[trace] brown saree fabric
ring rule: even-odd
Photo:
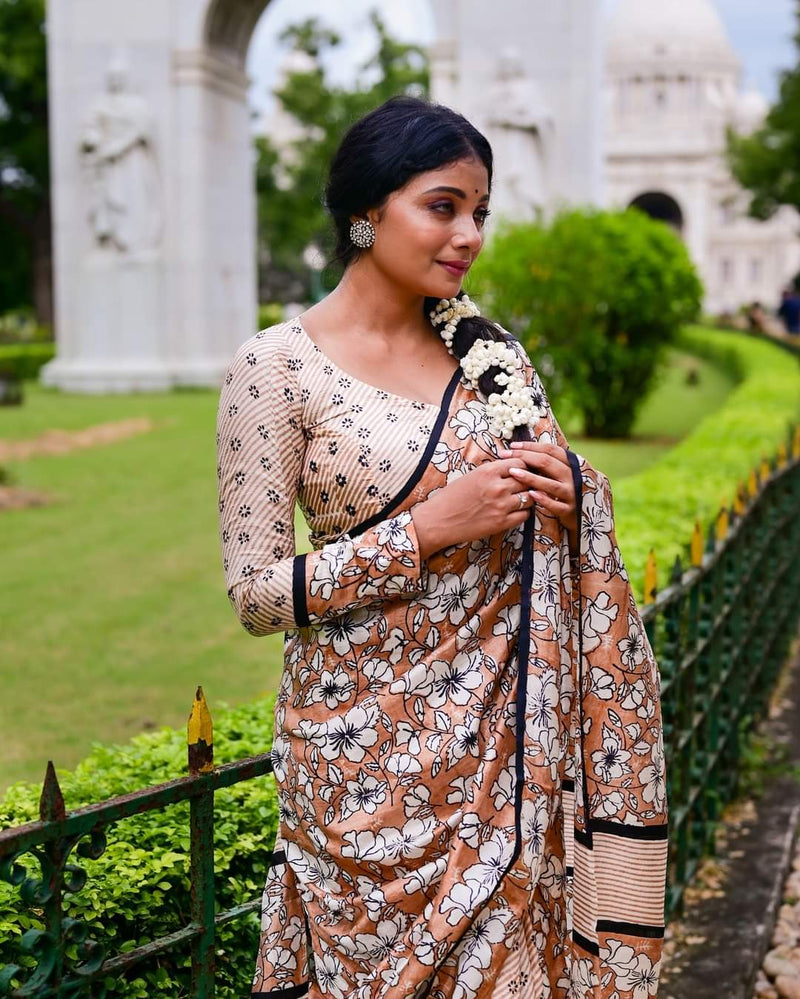
[[[367,999],[489,999],[518,963],[521,948],[538,963],[535,976],[523,971],[520,994],[540,979],[542,997],[644,999],[655,995],[663,927],[666,821],[658,675],[614,536],[611,490],[605,477],[570,452],[581,513],[580,556],[571,560],[566,531],[536,508],[523,528],[442,550],[422,562],[414,529],[413,506],[496,454],[504,443],[489,434],[484,401],[456,375],[437,410],[428,406],[429,431],[408,475],[367,517],[353,517],[310,555],[296,557],[259,528],[263,495],[278,466],[291,472],[276,494],[304,504],[313,527],[317,512],[307,498],[316,424],[308,415],[325,360],[295,322],[258,335],[241,349],[231,366],[219,409],[220,505],[229,593],[246,627],[258,634],[286,627],[285,668],[277,700],[273,757],[280,804],[280,829],[262,906],[262,930],[252,994]],[[534,439],[567,445],[549,409],[533,429]],[[373,439],[367,463],[386,459],[394,444]],[[272,468],[259,480],[257,462],[266,457]],[[346,476],[351,470],[338,452],[336,470]],[[529,384],[542,388],[526,357]],[[333,481],[334,465],[318,472]]]

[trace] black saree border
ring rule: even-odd
[[[640,924],[608,919],[598,919],[596,926],[597,932],[605,934],[614,933],[639,938],[660,939],[664,937],[665,925]]]
[[[300,999],[308,994],[310,986],[309,982],[288,987],[275,989],[268,992],[259,991],[251,993],[249,999],[257,999],[261,997],[272,999]]]
[[[439,442],[444,425],[449,415],[449,409],[456,388],[461,379],[462,372],[460,366],[454,372],[444,392],[441,402],[440,410],[429,438],[419,461],[411,474],[399,491],[376,513],[348,530],[345,535],[351,538],[373,527],[388,517],[410,494],[421,478],[429,464],[435,449]]]
[[[306,584],[306,553],[294,557],[292,572],[292,587],[293,615],[299,628],[306,628],[310,626],[310,619],[308,611]]]

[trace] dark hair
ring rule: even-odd
[[[351,216],[365,214],[368,209],[381,206],[391,194],[419,173],[440,168],[461,159],[477,157],[487,169],[490,190],[493,176],[493,153],[488,140],[464,116],[445,106],[409,96],[398,96],[390,99],[354,123],[345,134],[331,164],[323,201],[334,222],[336,237],[334,261],[346,267],[362,253],[350,238]],[[486,319],[475,317],[459,321],[453,341],[453,353],[461,360],[478,338],[507,341],[509,336]],[[486,395],[504,390],[494,380],[500,369],[493,367],[480,378],[480,389]],[[439,299],[426,297],[423,307],[427,318]],[[514,439],[529,439],[527,428],[516,428]]]

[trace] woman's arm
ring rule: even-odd
[[[218,483],[220,531],[228,595],[244,628],[256,636],[318,624],[352,610],[424,591],[427,579],[413,520],[409,512],[387,519],[355,538],[344,537],[306,555],[295,554],[294,511],[304,452],[302,391],[288,364],[282,326],[257,335],[240,348],[229,367],[221,394],[217,422]]]

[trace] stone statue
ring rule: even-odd
[[[545,103],[538,85],[526,72],[522,58],[517,49],[508,49],[501,55],[496,76],[489,93],[488,120],[498,168],[498,198],[493,196],[494,208],[501,214],[514,218],[537,218],[548,201],[547,158],[554,124],[552,115]]]
[[[160,242],[162,225],[158,176],[155,163],[150,116],[145,99],[128,91],[127,70],[118,62],[113,62],[107,73],[107,90],[97,99],[92,107],[80,139],[80,153],[86,171],[90,193],[89,219],[97,244],[129,255],[156,250]]]

